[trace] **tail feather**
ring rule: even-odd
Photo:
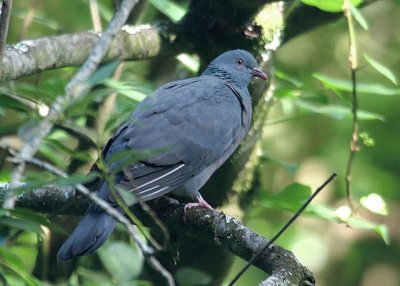
[[[88,211],[73,232],[60,248],[57,255],[57,259],[59,262],[68,260],[77,256],[89,255],[95,251],[101,246],[102,246],[115,227],[116,225],[116,221],[104,211],[89,207]]]

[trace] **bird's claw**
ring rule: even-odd
[[[190,203],[186,204],[184,208],[184,212],[186,213],[188,209],[190,209],[194,207],[200,207],[209,209],[214,210],[201,196],[200,196],[196,198],[197,200],[197,202]]]

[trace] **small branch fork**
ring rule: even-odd
[[[352,87],[352,113],[353,119],[352,134],[350,144],[350,151],[349,158],[347,164],[346,174],[345,178],[346,182],[346,193],[348,204],[352,212],[354,212],[354,205],[352,199],[351,187],[352,173],[352,167],[356,152],[360,151],[359,140],[359,125],[357,113],[358,109],[358,101],[356,87],[356,72],[358,67],[357,56],[357,50],[353,20],[351,13],[349,0],[344,0],[343,8],[343,12],[347,20],[349,36],[349,64],[351,73]]]

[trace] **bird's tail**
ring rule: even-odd
[[[77,256],[89,255],[95,251],[101,246],[102,246],[116,225],[116,221],[105,212],[94,205],[91,205],[83,218],[73,232],[60,248],[57,255],[57,260],[60,262],[68,260]]]

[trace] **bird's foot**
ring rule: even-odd
[[[209,209],[214,210],[202,197],[201,195],[197,197],[197,202],[190,203],[186,204],[184,208],[184,212],[186,213],[188,209],[195,207],[201,207]]]

